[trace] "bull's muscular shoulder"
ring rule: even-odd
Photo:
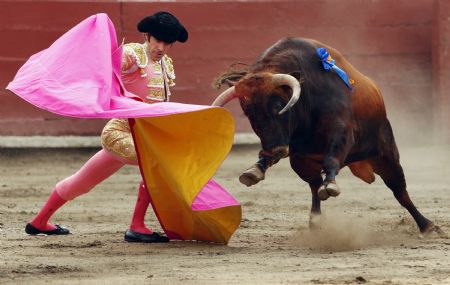
[[[386,115],[384,103],[381,93],[374,81],[359,71],[336,49],[330,46],[313,39],[305,39],[310,42],[316,47],[325,47],[335,61],[335,64],[346,72],[349,77],[354,80],[353,90],[350,94],[352,101],[353,110],[356,117],[361,119],[368,118],[366,119],[385,117]]]

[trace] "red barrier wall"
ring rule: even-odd
[[[434,130],[435,134],[440,134],[436,137],[444,142],[450,142],[450,64],[449,66],[450,58],[448,51],[450,47],[450,25],[449,21],[450,9],[450,5],[449,1],[443,0],[436,0],[434,7],[433,28],[432,55],[432,63],[433,85],[433,103],[432,108],[433,112]]]
[[[432,46],[442,49],[442,45],[432,45],[432,28],[437,25],[433,19],[433,13],[439,13],[434,0],[377,0],[357,0],[337,1],[333,0],[263,1],[186,1],[164,2],[114,1],[0,1],[0,65],[0,87],[6,86],[17,70],[29,56],[45,48],[71,27],[90,15],[106,11],[116,26],[119,38],[125,37],[126,41],[141,41],[141,36],[134,27],[139,19],[158,10],[167,10],[175,14],[189,30],[190,38],[186,44],[175,44],[169,54],[173,57],[177,76],[177,85],[173,90],[173,101],[203,104],[210,104],[220,91],[212,89],[211,84],[215,77],[233,62],[250,62],[261,52],[280,38],[286,36],[298,36],[315,38],[338,48],[358,68],[377,82],[384,94],[389,116],[398,137],[403,140],[427,141],[431,132],[430,124],[441,126],[443,116],[432,115],[436,105],[449,95],[441,92],[439,96],[432,92],[432,72],[441,72],[443,68],[432,69],[432,58],[444,55],[432,53]],[[2,91],[0,95],[0,135],[60,135],[64,134],[85,135],[98,134],[104,122],[100,120],[88,120],[64,118],[39,110]],[[251,130],[237,103],[228,106],[235,116],[238,132]],[[441,23],[445,20],[450,9],[441,12]],[[450,106],[440,110],[440,114],[449,113]],[[433,43],[440,40],[439,36],[433,36]]]

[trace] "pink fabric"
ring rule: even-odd
[[[207,184],[203,187],[201,192],[197,195],[192,204],[192,210],[197,211],[201,211],[214,209],[222,207],[224,205],[224,201],[228,206],[237,206],[241,204],[233,197],[220,185],[212,179],[210,179]]]
[[[60,207],[64,205],[68,201],[59,196],[59,195],[55,189],[51,194],[47,201],[40,211],[30,223],[36,228],[42,231],[51,231],[57,228],[53,225],[47,223],[51,217]]]
[[[144,223],[146,213],[151,200],[148,191],[147,191],[143,182],[140,182],[138,196],[130,227],[131,230],[139,233],[146,234],[151,234],[152,232]]]
[[[94,187],[120,169],[125,164],[117,159],[106,151],[102,149],[92,157],[74,174],[59,182],[56,186],[56,190],[60,197],[66,200],[72,200],[77,197],[90,191]]]
[[[73,28],[57,40],[48,48],[32,56],[19,70],[14,79],[6,88],[32,104],[41,108],[60,115],[84,118],[131,118],[161,116],[182,113],[210,108],[210,106],[205,106],[175,103],[162,103],[148,104],[134,100],[138,96],[126,91],[120,78],[121,70],[120,71],[122,48],[117,45],[116,33],[112,23],[106,14],[98,14],[88,18]]]

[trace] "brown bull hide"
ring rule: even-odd
[[[434,231],[443,234],[441,230],[419,212],[409,197],[403,170],[399,161],[399,155],[390,123],[386,115],[386,111],[381,93],[373,81],[355,68],[336,49],[314,40],[298,38],[287,38],[279,41],[262,53],[250,67],[238,77],[232,72],[227,74],[234,79],[240,78],[232,92],[228,92],[227,100],[216,100],[222,105],[234,98],[238,98],[241,106],[253,129],[261,140],[262,150],[256,163],[242,174],[241,179],[248,187],[264,179],[264,172],[281,158],[276,149],[288,149],[291,166],[298,176],[309,184],[312,195],[311,214],[320,214],[320,204],[322,200],[339,195],[340,191],[336,182],[336,176],[342,167],[349,166],[354,175],[369,183],[373,182],[376,174],[380,176],[402,206],[408,210],[416,222],[421,232],[429,232]],[[287,103],[292,92],[289,88],[274,85],[270,79],[273,74],[285,74],[297,79],[301,84],[301,95],[286,113],[279,112]],[[317,52],[317,48],[326,48],[338,67],[342,69],[354,83],[351,90],[335,72],[324,70],[323,63]],[[219,78],[223,80],[227,78],[226,73]]]

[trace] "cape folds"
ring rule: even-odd
[[[234,132],[234,124],[230,113],[224,109],[207,106],[173,103],[160,103],[148,104],[132,99],[137,96],[125,90],[120,77],[120,69],[122,49],[118,45],[114,26],[106,14],[97,14],[86,19],[59,38],[48,48],[32,56],[20,69],[7,89],[35,106],[60,115],[83,118],[135,118],[130,121],[141,173],[152,199],[152,205],[166,234],[172,239],[195,240],[226,243],[239,225],[241,218],[241,209],[237,200],[211,178],[227,155],[231,148]]]

